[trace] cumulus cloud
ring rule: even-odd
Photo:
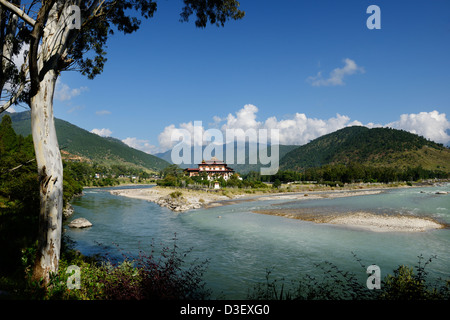
[[[263,122],[256,120],[258,109],[255,105],[247,104],[234,115],[229,114],[225,120],[226,122],[222,127],[223,133],[228,129],[241,129],[245,131],[249,129],[266,129],[268,130],[275,129],[279,130],[279,144],[304,144],[320,136],[337,130],[349,125],[358,124],[351,121],[349,117],[337,114],[335,118],[331,118],[326,120],[312,118],[308,118],[304,113],[296,113],[292,118],[279,120],[275,117],[270,117]]]
[[[436,142],[448,145],[450,142],[450,135],[446,132],[450,131],[450,121],[446,117],[446,113],[440,113],[435,110],[430,112],[421,112],[417,114],[402,114],[399,120],[387,124],[386,126],[398,129],[402,129],[425,137]]]
[[[257,121],[257,117],[258,107],[248,104],[234,114],[229,114],[224,118],[214,117],[214,124],[218,124],[223,123],[221,127],[221,131],[224,137],[228,129],[241,129],[244,131],[251,129],[255,130],[264,129],[268,130],[269,136],[272,129],[277,129],[279,133],[279,144],[285,144],[302,145],[320,136],[337,130],[349,125],[363,125],[357,121],[351,121],[349,117],[338,114],[334,117],[325,120],[321,119],[309,118],[303,113],[296,113],[292,118],[279,120],[275,117],[271,117],[263,121]],[[194,128],[197,123],[189,122],[180,124],[178,128],[173,124],[165,127],[158,137],[161,149],[166,150],[170,149],[181,140],[187,142],[191,141],[191,145],[198,145],[208,143],[203,139],[207,130],[199,121],[200,126],[195,133]]]
[[[296,113],[292,119],[287,119],[278,121],[275,117],[268,118],[264,124],[264,128],[269,129],[279,129],[279,138],[280,144],[297,145],[303,145],[316,138],[343,128],[347,126],[357,125],[361,125],[361,123],[357,121],[350,121],[350,117],[338,114],[334,117],[327,119],[308,118],[304,113]]]
[[[122,140],[122,142],[135,149],[151,154],[157,152],[157,147],[154,145],[150,144],[149,140],[134,138],[136,137],[126,137],[128,138]]]
[[[205,130],[201,122],[197,123],[189,122],[180,124],[178,129],[174,124],[172,124],[164,128],[163,132],[159,133],[158,139],[160,147],[164,150],[167,150],[171,148],[180,141],[183,141],[191,144],[192,146],[197,145],[203,145],[203,137]],[[198,129],[193,129],[196,127]]]
[[[98,135],[103,137],[107,137],[111,136],[112,132],[112,131],[106,128],[98,129],[94,128],[94,129],[90,131],[90,132]]]
[[[344,67],[335,69],[330,73],[328,78],[324,79],[322,75],[322,72],[318,72],[317,76],[310,77],[307,79],[311,84],[313,86],[333,86],[344,85],[344,77],[358,73],[363,73],[365,72],[364,68],[357,65],[353,60],[348,58],[344,59]]]
[[[226,118],[226,124],[222,125],[222,130],[231,129],[240,129],[244,130],[251,129],[257,129],[262,124],[256,120],[256,113],[258,112],[258,108],[251,104],[247,104],[234,115],[230,113]]]
[[[70,88],[69,86],[58,79],[56,84],[55,95],[55,99],[59,101],[67,101],[72,99],[77,96],[78,96],[83,92],[88,90],[88,88],[84,86],[83,86],[79,88]]]
[[[278,119],[274,116],[268,118],[263,121],[257,121],[257,115],[258,109],[255,105],[248,104],[234,114],[229,114],[226,118],[214,117],[214,124],[221,124],[221,131],[225,137],[227,129],[240,129],[244,130],[253,129],[257,130],[262,129],[277,129],[279,133],[279,143],[287,145],[303,145],[321,136],[349,126],[365,126],[369,128],[382,127],[390,127],[407,131],[423,136],[429,139],[446,145],[450,144],[450,135],[446,132],[450,132],[450,123],[447,119],[445,113],[439,113],[438,111],[424,112],[416,114],[405,114],[401,115],[399,120],[387,124],[371,123],[364,124],[360,121],[352,119],[346,115],[336,114],[336,116],[326,119],[311,118],[303,113],[297,113],[284,119]],[[192,144],[194,141],[194,126],[193,122],[180,124],[177,128],[174,124],[168,125],[159,136],[160,149],[167,150],[179,142],[173,140],[173,136],[183,137],[183,134],[189,133]],[[202,125],[199,131],[197,129],[196,143],[203,142],[200,135],[204,135],[206,130]],[[187,137],[182,139],[187,142]]]

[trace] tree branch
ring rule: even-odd
[[[33,27],[34,27],[35,23],[36,23],[34,19],[33,19],[24,12],[24,11],[17,7],[13,4],[9,2],[4,0],[0,0],[0,4],[2,5],[19,16],[20,17],[26,22]]]
[[[16,102],[18,98],[22,93],[25,87],[26,83],[27,82],[22,82],[17,92],[16,93],[10,100],[0,107],[0,114],[4,112],[5,111]]]
[[[11,169],[6,170],[1,173],[16,171],[14,170],[16,170],[27,164],[32,162],[36,160],[35,157],[34,159],[28,160],[28,161],[17,166]]]
[[[14,64],[14,61],[8,57],[0,53],[0,59],[1,57],[0,61],[2,59],[4,59],[11,63],[12,64]]]
[[[24,63],[21,68],[21,71],[23,75],[23,81],[21,81],[19,88],[16,93],[12,96],[10,100],[0,107],[0,114],[7,110],[10,106],[14,104],[22,93],[25,88],[25,87],[28,82],[26,79],[28,73],[28,69],[26,64]]]

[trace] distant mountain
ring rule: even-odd
[[[226,161],[226,156],[228,148],[232,148],[234,155],[234,159],[233,163],[227,163],[228,166],[232,168],[237,172],[241,174],[245,174],[251,171],[255,171],[259,172],[261,167],[268,167],[271,165],[269,164],[264,165],[259,162],[259,157],[258,144],[253,145],[254,149],[251,150],[256,150],[256,153],[251,151],[249,143],[245,143],[244,148],[238,148],[237,142],[232,145],[224,145],[223,150],[223,155],[220,160]],[[285,154],[299,146],[285,145],[279,145],[279,159],[281,159]],[[179,167],[184,168],[196,168],[198,164],[194,162],[194,147],[191,147],[191,158],[190,163],[183,163],[179,164]],[[171,157],[172,149],[167,151],[163,153],[154,154],[168,162],[173,164]],[[245,152],[245,159],[244,164],[238,164],[237,156],[238,152]],[[271,158],[271,146],[269,145],[267,151],[266,148],[261,149]],[[253,159],[253,157],[256,157],[257,163],[255,164],[250,164],[250,159]],[[202,150],[202,155],[205,148],[203,145]]]
[[[153,171],[158,171],[168,166],[170,164],[160,158],[132,148],[116,138],[105,138],[78,127],[66,121],[55,118],[55,123],[59,144],[63,158],[70,159],[76,159],[109,166],[116,164],[130,166]],[[8,113],[11,117],[13,123],[13,127],[17,134],[28,136],[31,132],[31,124],[30,111],[16,113]]]
[[[280,170],[288,169],[299,170],[311,167],[317,167],[329,164],[347,164],[351,162],[374,166],[385,166],[403,168],[408,167],[416,167],[420,165],[425,169],[434,170],[438,169],[450,173],[450,149],[442,145],[406,131],[389,128],[370,128],[359,126],[351,126],[320,137],[287,153],[280,161]]]

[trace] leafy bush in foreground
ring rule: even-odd
[[[23,292],[16,294],[18,298],[34,299],[95,300],[202,300],[210,298],[210,291],[205,288],[206,284],[202,279],[208,261],[187,263],[184,259],[189,252],[180,253],[175,241],[172,248],[165,247],[157,255],[153,245],[150,254],[141,252],[138,257],[127,257],[120,263],[83,257],[71,249],[67,251],[61,261],[58,274],[52,275],[49,290],[45,293],[37,282],[29,282]],[[419,264],[413,268],[401,265],[381,281],[381,289],[368,290],[365,281],[358,280],[355,274],[343,271],[329,261],[315,265],[322,270],[322,275],[317,278],[309,275],[287,282],[283,279],[272,279],[270,269],[266,275],[266,281],[255,286],[248,293],[247,300],[450,300],[450,280],[438,279],[434,281],[429,280],[426,268],[435,256],[422,264],[423,257],[419,256]],[[70,265],[77,265],[81,272],[80,289],[72,290],[67,289],[67,281],[70,275],[65,272]],[[366,269],[358,259],[362,268]]]
[[[291,281],[291,286],[287,289],[283,280],[270,279],[270,270],[267,271],[265,283],[257,284],[248,295],[248,300],[376,300],[450,300],[450,279],[445,281],[440,279],[431,284],[428,280],[425,268],[431,262],[433,257],[423,264],[422,263],[423,258],[420,254],[418,266],[415,267],[416,271],[409,267],[402,265],[395,269],[393,275],[387,275],[381,283],[381,289],[370,290],[356,278],[355,274],[348,272],[344,272],[330,262],[325,262],[315,266],[323,270],[323,277],[320,279],[307,275],[300,279],[295,281]]]
[[[58,274],[51,275],[51,282],[46,293],[41,290],[39,283],[30,282],[24,296],[37,299],[90,300],[181,300],[188,299],[192,300],[208,298],[209,294],[202,279],[208,261],[187,263],[184,259],[190,251],[180,253],[175,241],[172,248],[164,247],[158,255],[153,245],[149,254],[141,251],[138,257],[123,255],[123,262],[113,262],[109,259],[97,260],[89,260],[72,250],[70,257],[61,258]],[[80,267],[80,284],[79,289],[68,290],[67,282],[71,274],[65,273],[71,264]]]
[[[424,268],[432,261],[432,257],[422,265],[421,260],[422,262],[423,257],[419,255],[419,262],[415,273],[413,268],[403,265],[399,266],[394,272],[394,275],[388,275],[383,282],[384,288],[380,296],[381,299],[392,300],[435,300],[450,299],[450,279],[446,280],[445,283],[438,283],[437,280],[434,284],[427,283],[427,273]]]

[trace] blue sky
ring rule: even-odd
[[[241,8],[247,13],[242,21],[230,21],[222,28],[211,25],[204,29],[195,28],[193,21],[184,24],[178,21],[183,1],[160,0],[154,18],[143,22],[140,30],[135,34],[124,36],[117,34],[108,41],[108,60],[103,73],[92,81],[74,72],[63,73],[59,80],[55,102],[55,115],[89,131],[93,130],[125,141],[135,147],[152,153],[168,149],[167,135],[178,128],[188,128],[193,121],[202,121],[205,128],[215,126],[219,128],[237,126],[265,128],[270,126],[282,128],[280,143],[302,144],[316,137],[348,125],[390,126],[416,132],[438,142],[449,144],[450,120],[450,0],[412,1],[389,0],[293,1],[240,0]],[[371,30],[366,27],[367,7],[373,4],[381,8],[381,30]]]

